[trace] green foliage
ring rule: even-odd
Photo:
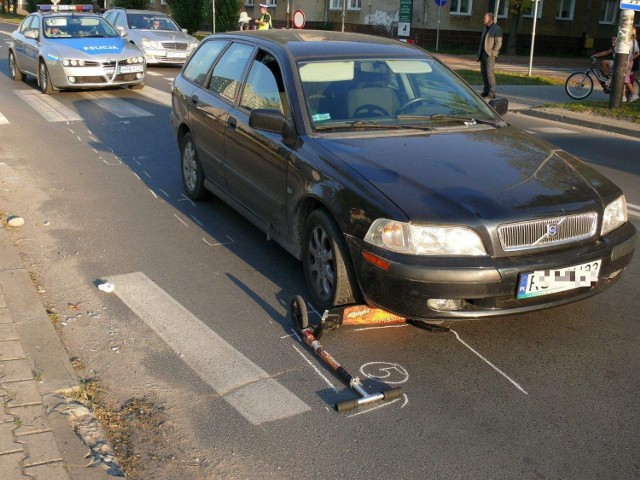
[[[215,32],[223,32],[237,30],[239,13],[241,5],[237,0],[216,0],[215,5],[216,10],[215,27]],[[207,23],[211,26],[213,13],[212,4],[212,0],[203,0],[203,7],[204,17]]]
[[[36,11],[37,7],[37,4],[40,3],[38,0],[26,0],[25,5],[24,3],[24,8],[28,13],[32,13]]]
[[[519,15],[521,12],[526,11],[533,5],[533,0],[511,0],[509,4],[509,12],[513,14]]]
[[[149,0],[116,0],[114,4],[115,6],[124,8],[129,9],[149,9]]]
[[[182,28],[186,28],[189,33],[194,33],[199,29],[202,21],[202,8],[203,0],[168,0],[172,16],[180,26]]]

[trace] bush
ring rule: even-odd
[[[149,5],[148,0],[116,0],[114,4],[115,6],[124,8],[129,9],[140,9],[144,10],[148,9]]]
[[[180,26],[182,28],[186,28],[189,33],[194,33],[199,29],[202,18],[202,0],[168,0],[172,16]]]
[[[237,30],[239,13],[241,4],[236,0],[216,0],[215,5],[216,7],[215,32],[223,32]],[[213,13],[211,0],[204,0],[203,5],[203,17],[209,25],[213,24],[212,19]]]

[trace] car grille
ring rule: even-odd
[[[163,49],[168,50],[187,50],[188,47],[188,43],[174,42],[161,42]]]
[[[587,213],[535,220],[498,226],[498,233],[501,244],[504,251],[517,251],[558,245],[582,240],[592,237],[595,233],[597,225],[597,213]]]
[[[107,83],[104,76],[84,76],[82,77],[76,77],[75,76],[76,80],[75,84],[103,84]],[[136,80],[136,73],[129,73],[125,74],[120,74],[116,76],[113,82],[119,82],[132,81]]]

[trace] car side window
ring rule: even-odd
[[[257,108],[277,110],[286,115],[289,111],[280,67],[274,57],[266,52],[260,51],[252,65],[241,97],[240,106],[252,110]]]
[[[182,75],[187,79],[202,86],[211,67],[221,52],[228,43],[227,41],[209,41],[202,44],[200,48],[192,55],[188,63],[185,67]]]
[[[35,15],[29,27],[30,30],[38,30],[40,25],[40,18],[36,16]]]
[[[124,14],[118,13],[115,18],[114,21],[114,26],[121,27],[125,29],[129,28],[128,27],[126,20],[126,16]]]
[[[28,16],[22,23],[20,27],[19,32],[23,34],[28,30],[30,29],[31,25],[32,22],[35,17],[35,15],[31,15],[33,16]]]
[[[208,88],[213,91],[218,93],[229,99],[233,100],[239,87],[242,76],[250,59],[253,47],[245,44],[235,43],[228,48],[214,67]]]

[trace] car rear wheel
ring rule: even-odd
[[[45,63],[42,59],[39,64],[38,75],[39,85],[40,91],[44,94],[50,95],[56,92],[55,91],[51,83],[49,73]]]
[[[24,75],[19,69],[16,62],[15,57],[12,51],[10,51],[9,54],[9,63],[11,78],[16,81],[23,81],[24,79]]]
[[[193,200],[200,200],[208,198],[210,195],[204,186],[204,176],[197,154],[194,142],[190,133],[186,133],[183,138],[181,144],[181,167],[183,183],[186,192],[189,198]]]
[[[308,290],[315,306],[321,310],[329,309],[336,306],[354,303],[359,300],[360,295],[353,271],[344,237],[338,226],[329,214],[323,210],[315,210],[309,216],[306,222],[303,243],[303,268]]]

